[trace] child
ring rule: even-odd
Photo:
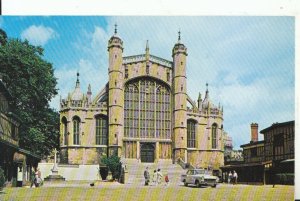
[[[156,186],[157,184],[157,178],[158,176],[156,170],[154,170],[153,179],[152,180],[154,185]]]
[[[160,184],[161,184],[162,178],[163,176],[161,172],[160,173],[160,169],[158,169],[157,172],[157,183]]]
[[[169,182],[169,179],[167,173],[165,177],[166,186],[168,186]]]

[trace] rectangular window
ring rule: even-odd
[[[74,145],[78,145],[80,144],[79,141],[79,120],[75,119],[73,121],[73,137],[74,135],[73,143]]]
[[[273,150],[273,154],[274,152],[275,157],[278,156],[283,155],[284,153],[284,137],[283,133],[278,134],[274,135]],[[280,157],[276,157],[279,159],[280,159]]]
[[[107,145],[107,120],[105,118],[101,117],[97,117],[96,120],[96,144],[99,145]]]
[[[187,123],[187,146],[190,148],[195,148],[196,146],[195,131],[195,122],[189,120]]]
[[[214,124],[212,127],[212,149],[216,149],[217,147],[217,125]]]
[[[256,157],[257,155],[257,148],[252,148],[250,149],[251,155],[251,157]]]
[[[64,137],[64,145],[68,145],[68,139],[67,126],[67,122],[64,122],[63,125],[64,135],[63,133]]]

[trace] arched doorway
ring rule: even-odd
[[[141,162],[152,163],[154,162],[154,158],[155,148],[154,144],[148,143],[144,143],[142,144],[141,142]]]

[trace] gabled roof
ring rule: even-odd
[[[260,141],[252,142],[245,144],[239,146],[242,148],[250,146],[254,146],[257,145],[264,144],[265,141],[263,140]]]
[[[271,125],[271,126],[264,129],[259,132],[262,133],[263,133],[263,134],[269,131],[270,130],[271,130],[278,127],[282,127],[288,125],[294,125],[295,123],[294,119],[293,121],[284,122],[280,123],[275,123]]]

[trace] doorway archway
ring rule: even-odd
[[[155,148],[154,144],[150,143],[141,143],[141,162],[149,163],[153,163],[154,161],[155,152]]]

